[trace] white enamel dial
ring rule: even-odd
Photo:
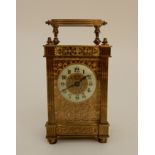
[[[58,80],[58,88],[62,96],[66,99],[72,102],[78,103],[86,100],[92,96],[95,90],[96,86],[96,78],[94,72],[89,68],[85,65],[79,64],[72,64],[74,65],[70,65],[66,67],[65,67],[59,75]]]

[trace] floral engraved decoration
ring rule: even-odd
[[[99,71],[100,61],[93,60],[89,60],[89,61],[82,59],[84,60],[67,60],[69,61],[63,60],[65,61],[61,60],[55,60],[53,64],[54,76],[56,78],[57,78],[60,72],[67,66],[71,64],[83,64],[87,66],[93,70],[96,74],[96,77],[98,77]]]
[[[74,46],[76,47],[72,46],[62,46],[60,47],[61,46],[55,48],[55,55],[58,56],[99,56],[99,50],[97,47],[87,46],[83,46],[85,47],[81,46]]]

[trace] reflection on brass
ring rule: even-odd
[[[107,101],[108,79],[108,60],[111,55],[111,47],[108,43],[107,39],[103,40],[102,45],[99,36],[101,26],[106,24],[106,22],[101,20],[79,19],[55,19],[45,22],[53,27],[54,38],[52,39],[49,37],[45,46],[44,44],[44,57],[46,58],[47,80],[47,86],[48,108],[48,120],[46,124],[46,137],[49,143],[53,144],[57,142],[58,138],[87,138],[91,137],[96,139],[102,143],[106,143],[109,136],[108,129],[109,131],[109,124],[107,120]],[[58,87],[58,78],[61,72],[68,66],[73,64],[79,64],[86,65],[95,74],[96,80],[96,88],[93,94],[88,99],[78,103],[74,103],[68,100],[64,99]],[[94,43],[97,45],[92,46],[84,45],[58,45],[59,41],[58,36],[58,28],[61,26],[86,26],[95,28],[95,33],[96,37]],[[66,88],[73,94],[80,94],[88,89],[88,79],[81,73],[73,73],[68,75],[66,81]],[[72,85],[75,87],[68,87]]]

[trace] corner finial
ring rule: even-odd
[[[53,43],[52,39],[50,38],[52,37],[48,37],[47,41],[47,45],[52,45]]]
[[[102,45],[109,45],[108,42],[107,38],[104,38],[102,42]]]

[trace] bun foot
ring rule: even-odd
[[[98,142],[103,143],[107,143],[107,138],[98,138]]]
[[[50,144],[55,144],[57,142],[57,138],[48,138],[49,145]]]

